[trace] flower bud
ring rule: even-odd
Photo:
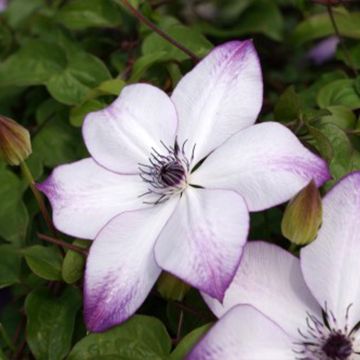
[[[157,289],[162,297],[167,300],[182,301],[184,297],[190,289],[190,286],[174,276],[168,273],[163,272],[158,280],[157,285]]]
[[[282,234],[293,243],[299,245],[304,245],[309,243],[314,240],[322,221],[322,206],[320,193],[313,180],[288,203],[283,217],[281,226]]]
[[[32,152],[29,132],[23,127],[13,120],[4,116],[0,115],[0,157],[6,162],[10,165],[18,165],[26,159]]]

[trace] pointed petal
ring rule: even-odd
[[[188,140],[188,144],[192,147],[196,143],[195,159],[194,163],[201,159],[236,132],[253,124],[257,117],[261,107],[263,94],[262,76],[258,56],[252,42],[253,41],[232,41],[217,47],[208,54],[193,70],[183,77],[175,89],[171,97],[175,104],[178,111],[179,119],[178,137],[180,141]]]
[[[314,295],[321,305],[325,307],[335,315],[340,326],[344,326],[346,322],[346,315],[348,311],[348,324],[351,329],[360,319],[360,284],[359,280],[360,266],[360,172],[355,172],[342,179],[323,199],[323,222],[316,240],[301,250],[301,264],[305,280]]]
[[[218,299],[222,299],[225,291],[230,283],[239,264],[243,246],[247,238],[249,223],[249,215],[243,199],[236,192],[220,190],[208,190],[188,188],[183,195],[177,208],[159,236],[155,246],[155,258],[160,267],[173,274],[195,287]]]
[[[128,212],[121,214],[110,221],[99,234],[91,247],[86,266],[85,281],[84,309],[86,325],[89,330],[95,332],[101,332],[128,319],[141,305],[150,291],[161,271],[154,260],[153,251],[154,241],[171,214],[178,201],[172,199],[165,203],[151,208]]]
[[[168,146],[174,145],[177,122],[177,117],[175,108],[169,97],[162,90],[147,84],[137,84],[127,86],[123,89],[119,97],[108,107],[103,110],[91,113],[86,117],[83,127],[83,134],[86,145],[93,158],[101,165],[113,171],[121,173],[137,173],[138,162],[147,163],[152,147],[161,152],[166,151],[159,141],[163,141]]]
[[[111,172],[100,166],[90,158],[73,163],[60,166],[55,169],[50,177],[44,182],[38,185],[39,189],[46,194],[51,203],[53,211],[53,220],[57,229],[67,234],[78,237],[88,239],[94,239],[99,230],[114,216],[124,211],[138,209],[145,206],[139,196],[146,191],[146,187],[138,175],[121,175]]]
[[[196,346],[185,360],[276,360],[293,360],[292,343],[291,339],[279,326],[253,307],[248,305],[240,305],[235,307],[228,312],[219,320]]]
[[[192,184],[200,185],[209,188],[226,188],[235,190],[244,197],[250,211],[256,211],[263,210],[287,201],[302,189],[313,178],[318,187],[330,178],[329,171],[325,161],[314,155],[301,144],[294,134],[285,127],[277,123],[268,122],[256,125],[239,132],[212,153],[192,176]]]
[[[288,334],[294,338],[298,338],[298,329],[302,329],[306,324],[307,311],[312,314],[321,318],[321,309],[304,282],[300,267],[299,260],[279,247],[274,245],[259,241],[252,241],[245,246],[241,264],[230,286],[226,292],[223,304],[205,295],[205,300],[216,316],[220,317],[229,309],[238,304],[251,304],[268,317],[284,329]]]

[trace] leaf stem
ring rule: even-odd
[[[137,19],[166,40],[174,46],[181,50],[182,51],[191,58],[194,63],[196,63],[200,60],[198,56],[196,55],[190,50],[184,46],[172,37],[167,34],[162,30],[159,28],[147,18],[139,12],[136,8],[132,6],[128,0],[121,0],[124,5]]]
[[[37,235],[39,238],[40,239],[57,245],[63,248],[65,248],[76,252],[80,254],[85,257],[89,254],[88,253],[87,250],[72,244],[70,244],[64,241],[45,235],[46,234],[37,233]]]
[[[327,7],[327,11],[334,30],[338,38],[344,54],[345,59],[346,59],[348,64],[355,76],[359,76],[356,68],[352,60],[351,55],[346,46],[344,42],[344,40],[340,32],[338,25],[337,25],[333,10],[332,5],[328,3],[326,7]]]

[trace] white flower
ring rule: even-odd
[[[145,84],[130,85],[124,88],[117,100],[106,109],[88,115],[83,126],[84,140],[92,158],[56,168],[51,177],[38,187],[50,198],[53,209],[54,223],[59,230],[77,237],[95,239],[88,256],[85,278],[85,316],[88,330],[101,331],[125,320],[134,313],[143,302],[163,269],[173,274],[206,293],[221,300],[237,269],[248,233],[249,211],[265,209],[288,200],[313,178],[318,186],[328,179],[329,173],[325,163],[306,149],[287,128],[271,122],[253,126],[262,105],[262,83],[260,66],[256,52],[251,41],[232,41],[216,48],[179,82],[171,97],[158,88]]]
[[[277,246],[258,241],[249,242],[245,248],[241,265],[225,295],[223,306],[216,300],[206,296],[206,300],[213,311],[219,317],[223,316],[191,353],[187,359],[220,360],[352,360],[360,359],[360,333],[358,329],[360,316],[360,172],[355,172],[342,179],[323,199],[323,223],[316,240],[301,250],[300,260]]]

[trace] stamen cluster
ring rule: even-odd
[[[166,153],[162,154],[153,147],[148,159],[149,163],[148,164],[138,163],[139,175],[144,182],[149,185],[146,192],[139,196],[155,195],[155,201],[153,196],[150,200],[144,202],[144,203],[151,204],[159,204],[168,200],[174,193],[178,193],[183,191],[187,185],[187,180],[190,169],[191,163],[194,157],[195,146],[193,147],[190,158],[188,159],[185,152],[186,141],[179,147],[176,140],[174,146],[167,146],[164,142],[160,142],[166,151]]]
[[[333,312],[327,309],[327,305],[325,304],[323,315],[323,320],[318,319],[317,317],[309,313],[307,315],[306,322],[307,328],[305,333],[298,328],[299,335],[305,340],[294,343],[295,347],[293,350],[297,355],[296,360],[348,360],[354,352],[353,345],[355,340],[354,335],[357,329],[355,328],[350,331],[348,327],[349,312],[352,305],[351,303],[347,308],[345,318],[346,322],[343,328],[339,328],[336,317],[334,316]]]

